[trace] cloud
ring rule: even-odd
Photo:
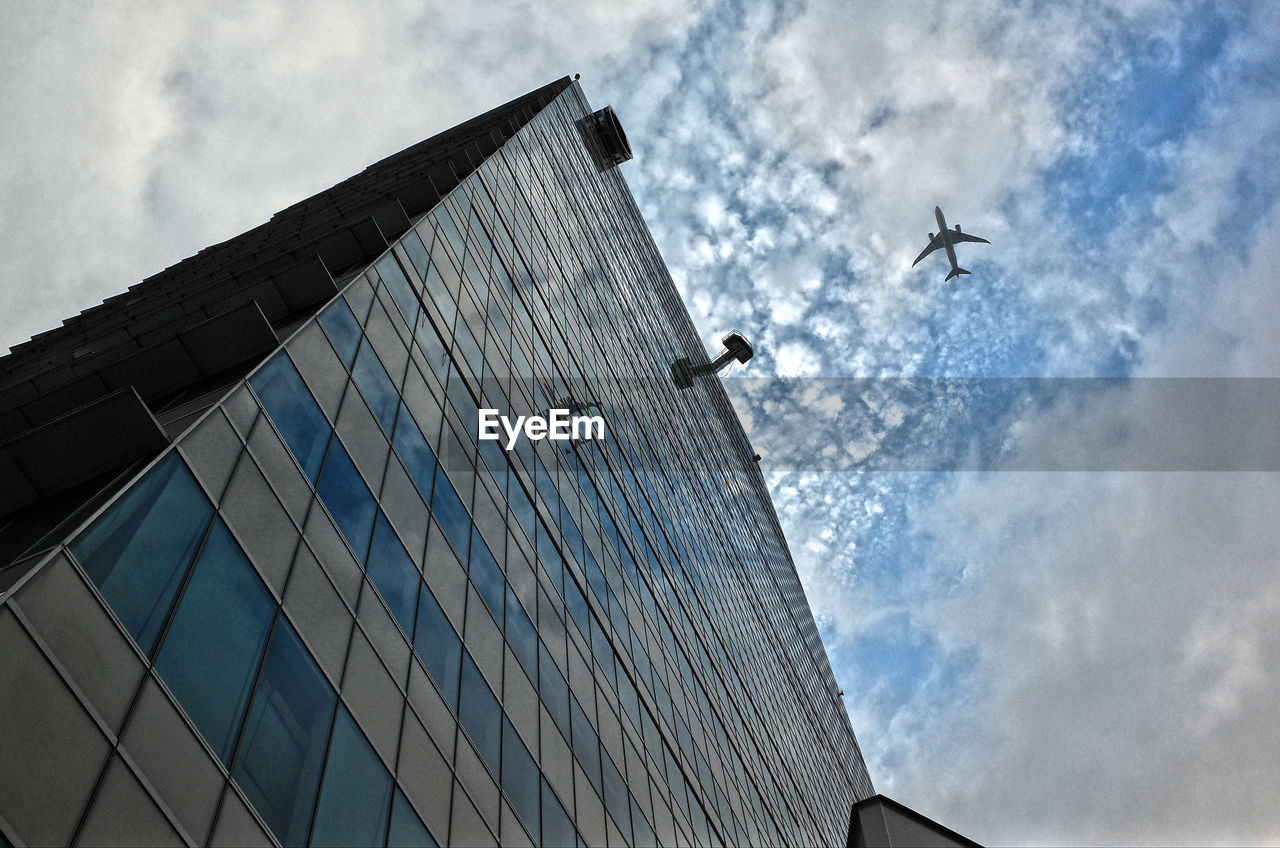
[[[565,73],[581,72],[589,96],[617,107],[638,156],[624,170],[709,350],[734,326],[757,344],[746,377],[891,377],[1280,376],[1272,318],[1280,304],[1272,272],[1280,257],[1272,216],[1280,172],[1269,166],[1277,127],[1275,7],[1132,0],[1041,4],[717,3],[393,4],[330,3],[185,7],[10,4],[0,36],[0,144],[0,275],[8,307],[0,318],[5,343],[15,343],[405,146]],[[877,786],[979,839],[1066,841],[1275,840],[1271,732],[1261,723],[1276,695],[1266,659],[1275,655],[1273,590],[1275,481],[1267,476],[817,474],[798,464],[769,476],[781,516]],[[789,399],[732,379],[734,401],[767,463],[794,439],[796,411],[813,413],[831,436],[810,451],[822,462],[954,457],[1009,441],[1034,455],[1083,415],[1097,427],[1151,413],[1129,396],[1041,410],[988,388],[923,409],[885,390]],[[939,259],[912,270],[936,205],[993,246],[966,245],[971,277],[942,286]]]
[[[1272,844],[1280,835],[1280,825],[1271,813],[1280,782],[1271,766],[1280,751],[1269,717],[1280,686],[1269,659],[1279,654],[1280,536],[1273,517],[1280,508],[1280,475],[1273,473],[1008,473],[957,475],[914,519],[924,552],[902,591],[913,595],[912,625],[939,644],[935,678],[952,662],[967,669],[960,693],[926,678],[905,703],[886,706],[874,687],[853,706],[863,751],[878,768],[878,786],[981,841],[1027,844]],[[1137,433],[1155,413],[1142,389],[1146,375],[1276,376],[1280,343],[1265,317],[1278,296],[1272,269],[1280,251],[1280,214],[1265,215],[1243,262],[1227,264],[1211,293],[1201,295],[1196,321],[1178,321],[1152,341],[1132,389],[1025,418],[1019,436],[1028,451],[1055,443],[1067,431],[1104,426]]]
[[[9,3],[0,45],[6,72],[0,78],[7,116],[0,133],[6,155],[0,165],[0,273],[8,306],[0,323],[4,344],[14,344],[204,248],[264,222],[275,211],[358,172],[370,163],[560,76],[582,71],[586,88],[602,84],[653,44],[679,41],[698,7],[674,2],[557,4],[512,3],[469,9],[446,3],[386,3],[375,12],[367,4],[332,0],[324,3],[237,3],[159,7],[142,1],[99,4],[47,3],[36,13]]]

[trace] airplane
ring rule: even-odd
[[[949,280],[959,275],[969,275],[970,272],[958,266],[954,248],[955,243],[962,242],[974,242],[990,244],[988,240],[961,231],[960,225],[956,224],[954,230],[949,230],[940,207],[935,206],[935,216],[939,229],[939,234],[929,233],[929,244],[913,263],[913,267],[920,262],[923,258],[939,248],[944,248],[952,269],[945,278],[944,282]]]

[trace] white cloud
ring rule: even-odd
[[[852,711],[864,750],[878,775],[878,787],[982,841],[1023,843],[1272,844],[1280,835],[1272,801],[1280,789],[1272,764],[1280,755],[1270,716],[1280,688],[1270,659],[1280,654],[1280,533],[1273,518],[1280,510],[1280,474],[1272,473],[1010,473],[958,476],[929,509],[918,512],[917,535],[930,541],[924,569],[910,580],[916,626],[937,638],[952,660],[975,663],[965,690],[970,702],[957,706],[952,691],[926,687],[901,708],[885,709],[873,690],[857,700]],[[1242,265],[1228,265],[1194,321],[1180,321],[1154,344],[1144,374],[1194,373],[1221,376],[1277,376],[1279,341],[1267,316],[1277,304],[1273,270],[1280,255],[1280,216],[1272,214]],[[1122,433],[1140,432],[1156,410],[1143,406],[1145,394],[1134,390],[1024,420],[1019,441],[1051,451],[1063,434],[1104,425]],[[1224,326],[1236,329],[1230,344],[1219,344]]]
[[[582,72],[588,93],[650,45],[680,40],[698,8],[677,2],[536,4],[490,4],[481,9],[436,2],[368,4],[331,0],[321,3],[185,5],[45,3],[35,8],[7,3],[0,38],[0,100],[7,105],[0,140],[6,155],[0,163],[0,278],[8,306],[0,323],[0,345],[17,343],[203,248],[261,223],[277,210],[359,171],[370,163],[562,75]]]

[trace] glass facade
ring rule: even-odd
[[[66,539],[0,606],[7,662],[0,692],[0,762],[26,764],[0,778],[0,832],[14,844],[112,839],[111,820],[119,841],[344,845],[806,845],[843,843],[852,803],[873,793],[759,471],[719,384],[676,392],[667,367],[699,342],[618,170],[598,170],[578,127],[591,108],[572,84],[374,262],[342,278],[341,291],[134,481]],[[520,441],[512,451],[476,438],[478,408],[525,416],[572,404],[598,410],[608,423],[603,441]],[[76,620],[85,637],[70,645],[50,594],[54,589],[90,611]],[[173,793],[170,750],[201,780],[198,793]],[[58,737],[45,751],[28,738],[42,728]]]

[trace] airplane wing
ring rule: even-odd
[[[935,235],[931,240],[929,244],[915,260],[912,264],[913,267],[929,254],[943,246],[943,241],[940,235]]]
[[[951,238],[953,242],[974,242],[990,244],[988,240],[971,234],[960,231],[960,232],[951,232]]]

